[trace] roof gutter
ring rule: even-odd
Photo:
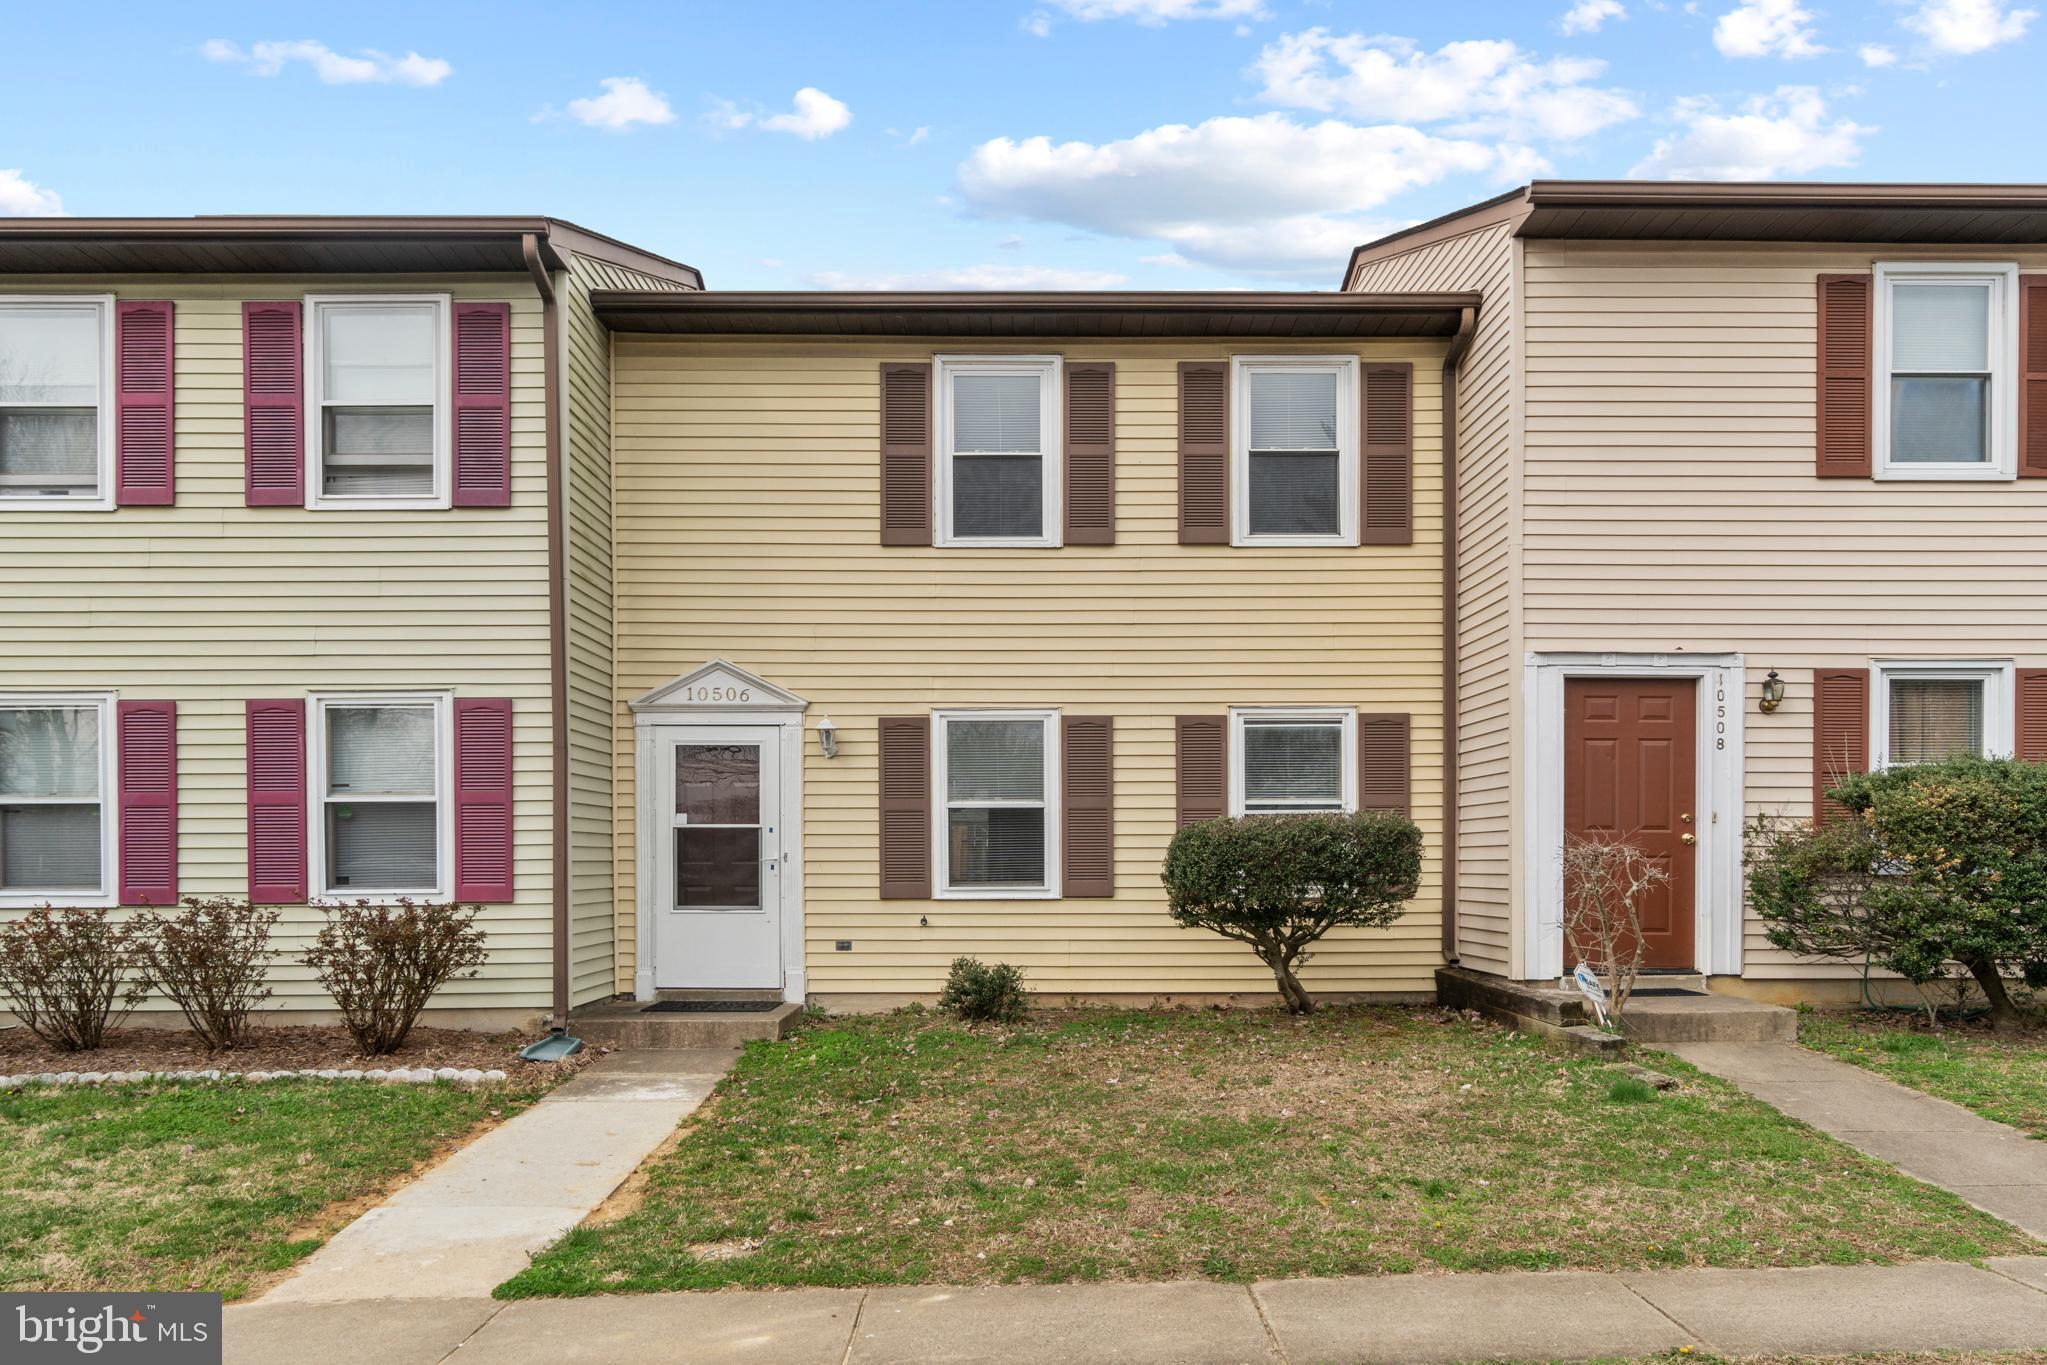
[[[529,231],[522,236],[522,253],[542,303],[545,465],[546,469],[547,561],[551,759],[552,1028],[565,1030],[569,1008],[569,749],[566,602],[566,554],[564,524],[566,470],[562,443],[560,330],[557,298],[539,234]]]
[[[1459,678],[1458,623],[1459,598],[1458,457],[1458,370],[1475,337],[1477,308],[1467,306],[1461,310],[1459,327],[1443,357],[1441,386],[1442,506],[1442,607],[1443,627],[1442,730],[1441,905],[1442,952],[1446,963],[1457,963],[1459,773],[1458,724]]]

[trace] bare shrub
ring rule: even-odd
[[[55,908],[45,905],[0,926],[0,999],[32,1033],[48,1045],[66,1053],[99,1049],[107,1031],[144,999],[148,992],[137,950],[138,934],[134,925],[114,920],[107,909]]]
[[[484,931],[475,923],[481,907],[400,899],[392,905],[359,901],[329,910],[325,926],[300,956],[334,1000],[355,1043],[365,1055],[386,1055],[401,1048],[431,995],[452,980],[474,977],[487,958]]]
[[[1668,881],[1668,874],[1623,835],[1570,836],[1563,851],[1565,899],[1564,928],[1573,955],[1599,978],[1606,993],[1610,1019],[1618,1023],[1634,990],[1643,952],[1640,919],[1641,902],[1651,892]]]
[[[137,917],[138,949],[153,985],[177,1004],[194,1033],[213,1051],[230,1049],[248,1042],[250,1016],[273,993],[267,983],[269,967],[276,954],[269,941],[280,912],[231,897],[185,897],[179,910],[166,918],[145,912]]]

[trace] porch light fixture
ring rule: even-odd
[[[820,714],[816,726],[816,731],[822,754],[827,760],[836,757],[838,750],[835,725],[828,714]]]
[[[1778,672],[1772,668],[1761,685],[1761,693],[1758,710],[1766,714],[1775,712],[1784,700],[1785,686]]]

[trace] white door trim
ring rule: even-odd
[[[1559,977],[1563,972],[1564,681],[1576,677],[1627,677],[1693,679],[1700,683],[1697,705],[1698,750],[1696,803],[1703,845],[1696,861],[1696,970],[1710,974],[1740,974],[1742,951],[1741,836],[1744,812],[1743,716],[1746,672],[1741,654],[1529,653],[1524,664],[1525,732],[1532,737],[1532,759],[1523,769],[1523,855],[1528,891],[1523,908],[1524,976],[1531,981]]]

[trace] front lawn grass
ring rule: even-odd
[[[0,1094],[0,1290],[218,1290],[231,1300],[306,1256],[347,1219],[350,1203],[375,1194],[478,1124],[522,1106],[532,1095],[506,1089],[310,1080],[26,1087]]]
[[[2036,1026],[2001,1036],[1975,1023],[1960,1022],[1929,1029],[1923,1015],[1866,1011],[1831,1014],[1807,1013],[1800,1018],[1800,1043],[1883,1075],[1899,1083],[1951,1101],[2038,1138],[2047,1138],[2047,1031]]]
[[[1613,1096],[1615,1072],[1519,1035],[1437,1011],[1344,1007],[1298,1022],[1274,1012],[1075,1012],[978,1030],[912,1012],[819,1024],[780,1044],[753,1045],[676,1144],[643,1171],[643,1203],[620,1218],[575,1230],[497,1292],[503,1297],[748,1286],[1263,1277],[1573,1267],[1755,1266],[1976,1257],[2039,1249],[2015,1230],[1787,1118],[1671,1057],[1649,1060],[1682,1076],[1683,1088],[1644,1100]]]

